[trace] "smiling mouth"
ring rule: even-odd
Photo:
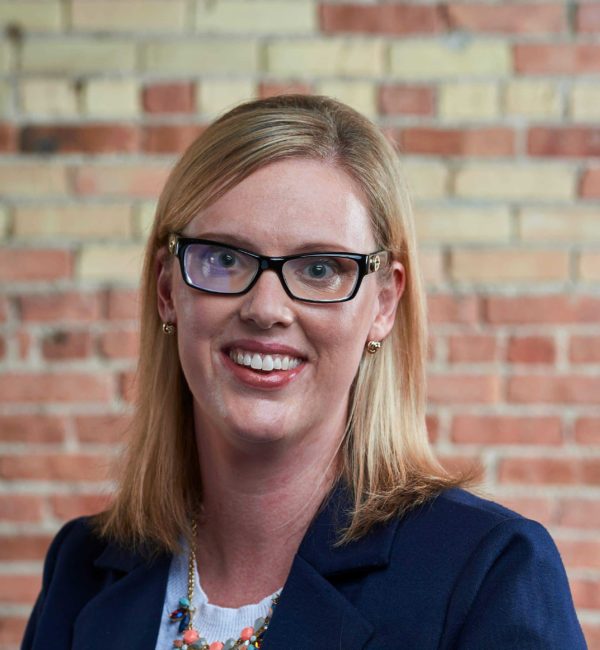
[[[255,352],[251,352],[240,349],[233,349],[229,351],[229,356],[232,361],[238,365],[247,367],[257,371],[267,372],[278,371],[286,371],[294,369],[304,361],[300,358],[294,357],[288,355],[268,354],[262,354]]]

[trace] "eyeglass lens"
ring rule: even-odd
[[[229,247],[210,244],[193,243],[186,247],[184,257],[184,266],[187,277],[191,284],[201,289],[224,294],[242,292],[251,284],[259,270],[260,263],[258,259]],[[287,260],[282,267],[282,273],[290,292],[296,297],[301,299],[329,301],[343,299],[352,294],[359,275],[359,266],[355,259],[324,255],[310,255]]]

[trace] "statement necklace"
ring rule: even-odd
[[[209,644],[207,640],[201,636],[199,631],[193,627],[193,619],[195,611],[193,604],[195,582],[196,564],[195,552],[191,547],[188,564],[188,595],[179,600],[179,607],[168,616],[171,623],[179,622],[178,632],[183,638],[174,640],[172,647],[184,650],[258,650],[261,646],[275,608],[279,600],[280,591],[273,596],[268,614],[265,618],[260,617],[255,621],[253,626],[244,627],[237,639],[231,638],[224,642],[216,641]],[[195,538],[196,526],[195,521],[192,526]]]

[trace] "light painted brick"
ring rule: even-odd
[[[579,259],[578,268],[578,277],[582,280],[592,282],[600,282],[600,252],[582,252]]]
[[[58,165],[31,163],[19,163],[11,162],[0,166],[0,193],[10,196],[66,195],[69,191],[67,180],[66,168]]]
[[[4,41],[0,43],[0,72],[10,72],[14,66],[14,54],[10,42]]]
[[[556,85],[550,82],[533,80],[516,80],[508,83],[505,93],[505,104],[504,109],[507,114],[529,117],[559,117],[561,113],[561,99]]]
[[[16,26],[25,31],[37,31],[56,32],[62,30],[62,10],[61,3],[47,0],[42,1],[20,0],[3,0],[0,4],[0,29],[4,30],[8,26]]]
[[[19,86],[21,110],[28,115],[69,116],[75,116],[78,112],[78,98],[73,83],[63,79],[26,79],[21,81]]]
[[[76,37],[52,41],[40,39],[33,41],[24,41],[21,66],[24,72],[70,73],[107,72],[118,72],[133,71],[136,65],[135,44],[131,41],[107,38],[101,40]]]
[[[421,250],[419,253],[419,267],[426,285],[431,286],[441,284],[444,279],[444,271],[443,258],[440,250]]]
[[[9,211],[6,205],[0,205],[0,240],[4,240],[8,237],[9,233],[10,225],[11,220]]]
[[[136,283],[140,280],[144,249],[143,245],[109,246],[89,245],[83,247],[80,254],[76,270],[76,277],[81,280],[112,281],[127,283]]]
[[[323,81],[317,83],[315,89],[318,94],[324,94],[335,98],[349,105],[361,113],[372,118],[376,117],[377,113],[377,93],[375,84],[367,81],[351,81],[336,80],[332,81]]]
[[[72,25],[74,29],[79,31],[142,32],[154,31],[169,32],[180,32],[184,30],[186,25],[186,3],[182,0],[129,0],[125,1],[105,0],[74,0],[72,4]]]
[[[511,57],[508,43],[500,41],[447,40],[443,41],[404,39],[392,43],[390,53],[391,73],[398,78],[415,80],[452,78],[468,76],[486,76],[505,77],[509,75],[511,70]]]
[[[214,116],[224,111],[245,100],[252,99],[256,94],[256,88],[255,84],[252,80],[244,79],[207,79],[201,81],[197,87],[197,93],[196,104],[200,112],[209,115]]]
[[[4,116],[11,112],[11,89],[8,83],[0,80],[0,116]]]
[[[141,113],[141,103],[138,83],[128,79],[91,79],[86,85],[84,91],[84,109],[87,114],[102,116],[132,117]]]
[[[439,114],[441,118],[452,120],[470,120],[489,119],[499,116],[499,90],[497,85],[492,83],[453,83],[442,85],[439,92]]]
[[[485,164],[480,162],[475,165],[468,165],[458,171],[455,186],[455,194],[462,198],[475,198],[517,200],[531,199],[544,201],[553,200],[572,200],[575,195],[576,181],[574,169],[566,166],[538,164],[529,166],[525,165],[502,163]]]
[[[199,73],[217,74],[222,73],[245,73],[258,71],[259,61],[259,51],[258,42],[253,40],[225,40],[211,39],[199,40],[194,41],[166,42],[158,42],[148,43],[143,50],[143,67],[145,71],[164,73],[176,73],[184,71],[188,74]]]
[[[511,233],[510,214],[508,208],[501,206],[472,207],[468,206],[440,206],[436,207],[420,207],[415,210],[415,218],[416,228],[419,239],[425,242],[509,242]]]
[[[278,41],[267,44],[267,70],[276,74],[295,74],[300,76],[313,75],[334,75],[341,74],[370,75],[378,75],[383,73],[384,61],[384,43],[380,40],[370,39],[350,40],[338,38],[332,38],[325,40],[308,40]]]
[[[316,4],[311,1],[307,0],[294,0],[294,2],[282,2],[278,0],[256,0],[252,2],[245,0],[229,0],[217,2],[213,0],[198,0],[196,11],[196,29],[201,32],[216,33],[243,33],[304,34],[316,31],[318,25]]]
[[[128,204],[104,204],[100,205],[86,204],[79,205],[47,205],[31,207],[27,206],[16,206],[14,216],[13,232],[16,237],[27,238],[76,238],[81,239],[111,237],[130,237],[132,233],[130,215],[131,210]]]
[[[569,275],[569,254],[561,251],[530,251],[493,249],[491,250],[470,250],[452,251],[450,269],[452,278],[458,281],[481,282],[506,282],[567,280]]]
[[[154,220],[156,209],[156,202],[143,202],[135,207],[132,217],[132,227],[135,236],[143,239],[147,238],[151,230]]]
[[[573,119],[582,121],[591,120],[595,121],[600,120],[600,85],[584,84],[580,82],[573,88],[570,100],[570,112]]]
[[[519,235],[524,240],[536,241],[540,240],[561,241],[600,241],[600,209],[576,206],[562,208],[526,207],[521,209],[518,217]]]
[[[442,163],[430,162],[424,163],[403,161],[402,168],[411,198],[416,199],[434,199],[445,197],[447,191],[448,175],[448,170]]]

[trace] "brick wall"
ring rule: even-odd
[[[52,534],[64,519],[100,509],[109,491],[105,470],[130,412],[130,389],[137,350],[136,289],[141,253],[156,197],[177,155],[213,116],[240,100],[292,89],[332,94],[374,118],[399,145],[414,197],[432,320],[430,368],[430,430],[439,453],[450,464],[479,456],[487,467],[487,484],[494,498],[548,525],[561,551],[590,648],[600,648],[600,129],[600,2],[507,2],[319,3],[308,0],[3,0],[0,4],[0,232],[0,520],[0,648],[15,648],[39,585],[42,559]]]

